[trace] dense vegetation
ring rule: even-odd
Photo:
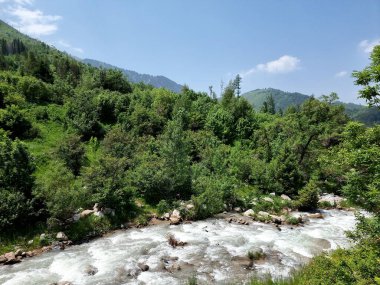
[[[281,113],[275,111],[270,101],[261,112],[255,111],[249,102],[240,95],[239,80],[230,83],[225,89],[219,101],[203,93],[195,92],[185,86],[179,94],[147,85],[130,83],[119,70],[94,68],[79,62],[67,55],[18,33],[0,21],[1,42],[0,55],[0,226],[1,243],[26,233],[24,229],[42,229],[53,232],[64,229],[71,239],[81,239],[91,233],[102,232],[130,219],[136,219],[143,223],[145,215],[151,212],[161,212],[179,205],[181,200],[191,200],[195,208],[183,213],[190,218],[204,218],[236,206],[247,207],[253,198],[272,192],[289,195],[294,201],[292,208],[312,209],[317,207],[317,195],[322,192],[344,194],[353,202],[375,214],[373,218],[358,217],[361,222],[357,231],[351,234],[358,245],[349,251],[338,251],[331,256],[318,257],[300,273],[300,281],[308,277],[306,284],[374,284],[379,279],[380,147],[380,126],[366,127],[360,123],[350,121],[342,106],[332,104],[334,96],[318,99],[310,98],[298,107],[291,107]],[[100,208],[112,208],[115,214],[101,218],[94,216],[72,223],[72,217],[80,209],[91,208],[97,202]]]
[[[254,106],[255,110],[259,111],[268,99],[268,98],[272,98],[274,102],[276,112],[282,112],[291,106],[299,106],[310,98],[310,96],[296,92],[285,92],[277,89],[269,88],[265,89],[258,89],[244,93],[242,96],[248,100]],[[369,126],[374,125],[380,123],[380,110],[375,107],[369,107],[352,103],[345,103],[336,101],[332,103],[339,105],[343,105],[345,109],[345,113],[353,120],[361,122]]]

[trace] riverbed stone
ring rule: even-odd
[[[254,215],[256,213],[251,209],[249,209],[243,213],[243,216],[249,217]]]
[[[325,217],[320,213],[312,213],[307,215],[308,218],[318,219],[322,219]]]
[[[144,272],[149,270],[149,266],[146,264],[138,264],[139,268]]]
[[[20,249],[17,249],[15,252],[15,256],[17,257],[18,256],[22,256],[22,252],[24,252]]]
[[[89,276],[91,276],[95,275],[98,271],[98,270],[95,266],[91,265],[87,265],[85,269],[84,268],[84,273]]]
[[[56,236],[56,239],[60,241],[67,241],[68,239],[68,238],[65,234],[64,232],[58,232]]]
[[[9,252],[5,254],[4,255],[7,260],[4,264],[10,265],[13,264],[20,262],[21,262],[21,259],[18,259],[15,254],[14,252]]]
[[[7,260],[7,258],[3,255],[1,255],[0,258],[0,264],[2,264],[6,262]]]

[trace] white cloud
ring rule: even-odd
[[[380,45],[380,39],[376,39],[372,41],[366,40],[364,40],[359,43],[359,48],[363,51],[367,53],[371,53],[373,49],[376,45]]]
[[[336,72],[335,77],[343,77],[347,75],[349,73],[346,71],[341,71],[337,73]]]
[[[60,40],[56,43],[59,45],[71,51],[73,51],[79,53],[84,53],[84,50],[81,48],[72,46],[71,44],[63,40]]]
[[[33,4],[33,0],[0,0],[0,3],[7,3],[8,5],[1,11],[6,14],[10,24],[22,32],[32,36],[39,36],[50,35],[56,32],[58,28],[57,23],[62,17],[58,15],[47,15],[40,10],[27,7]]]
[[[240,76],[245,77],[252,74],[256,72],[264,72],[273,74],[280,73],[288,73],[293,71],[299,68],[299,65],[301,61],[299,58],[293,56],[285,55],[277,59],[269,62],[256,65],[255,67],[247,71],[242,72]]]

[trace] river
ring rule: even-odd
[[[274,225],[253,222],[248,225],[229,223],[223,219],[210,219],[176,226],[162,225],[119,231],[88,243],[70,247],[63,251],[57,250],[24,260],[18,264],[0,267],[0,284],[9,285],[40,285],[69,280],[73,285],[102,284],[186,284],[189,277],[196,277],[199,284],[211,284],[244,283],[253,275],[261,276],[270,274],[274,278],[288,277],[291,272],[307,262],[312,257],[322,252],[351,245],[345,236],[345,231],[353,229],[355,225],[354,213],[336,210],[323,211],[325,219],[312,219],[306,225],[297,227],[281,226],[281,232]],[[254,267],[247,269],[248,260],[246,256],[249,251],[261,250],[265,253],[265,257],[255,263]],[[168,234],[174,235],[180,241],[187,242],[186,246],[173,248],[167,243]],[[141,271],[137,264],[149,265],[149,270]],[[97,273],[92,276],[84,272],[90,269]]]

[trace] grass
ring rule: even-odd
[[[10,231],[3,233],[1,233],[0,238],[0,255],[8,252],[15,251],[16,248],[20,248],[24,251],[30,251],[39,248],[44,245],[40,241],[40,234],[45,233],[46,231],[46,225],[42,224],[39,224],[32,227],[25,227],[16,231]],[[31,244],[27,244],[30,240],[34,240]]]

